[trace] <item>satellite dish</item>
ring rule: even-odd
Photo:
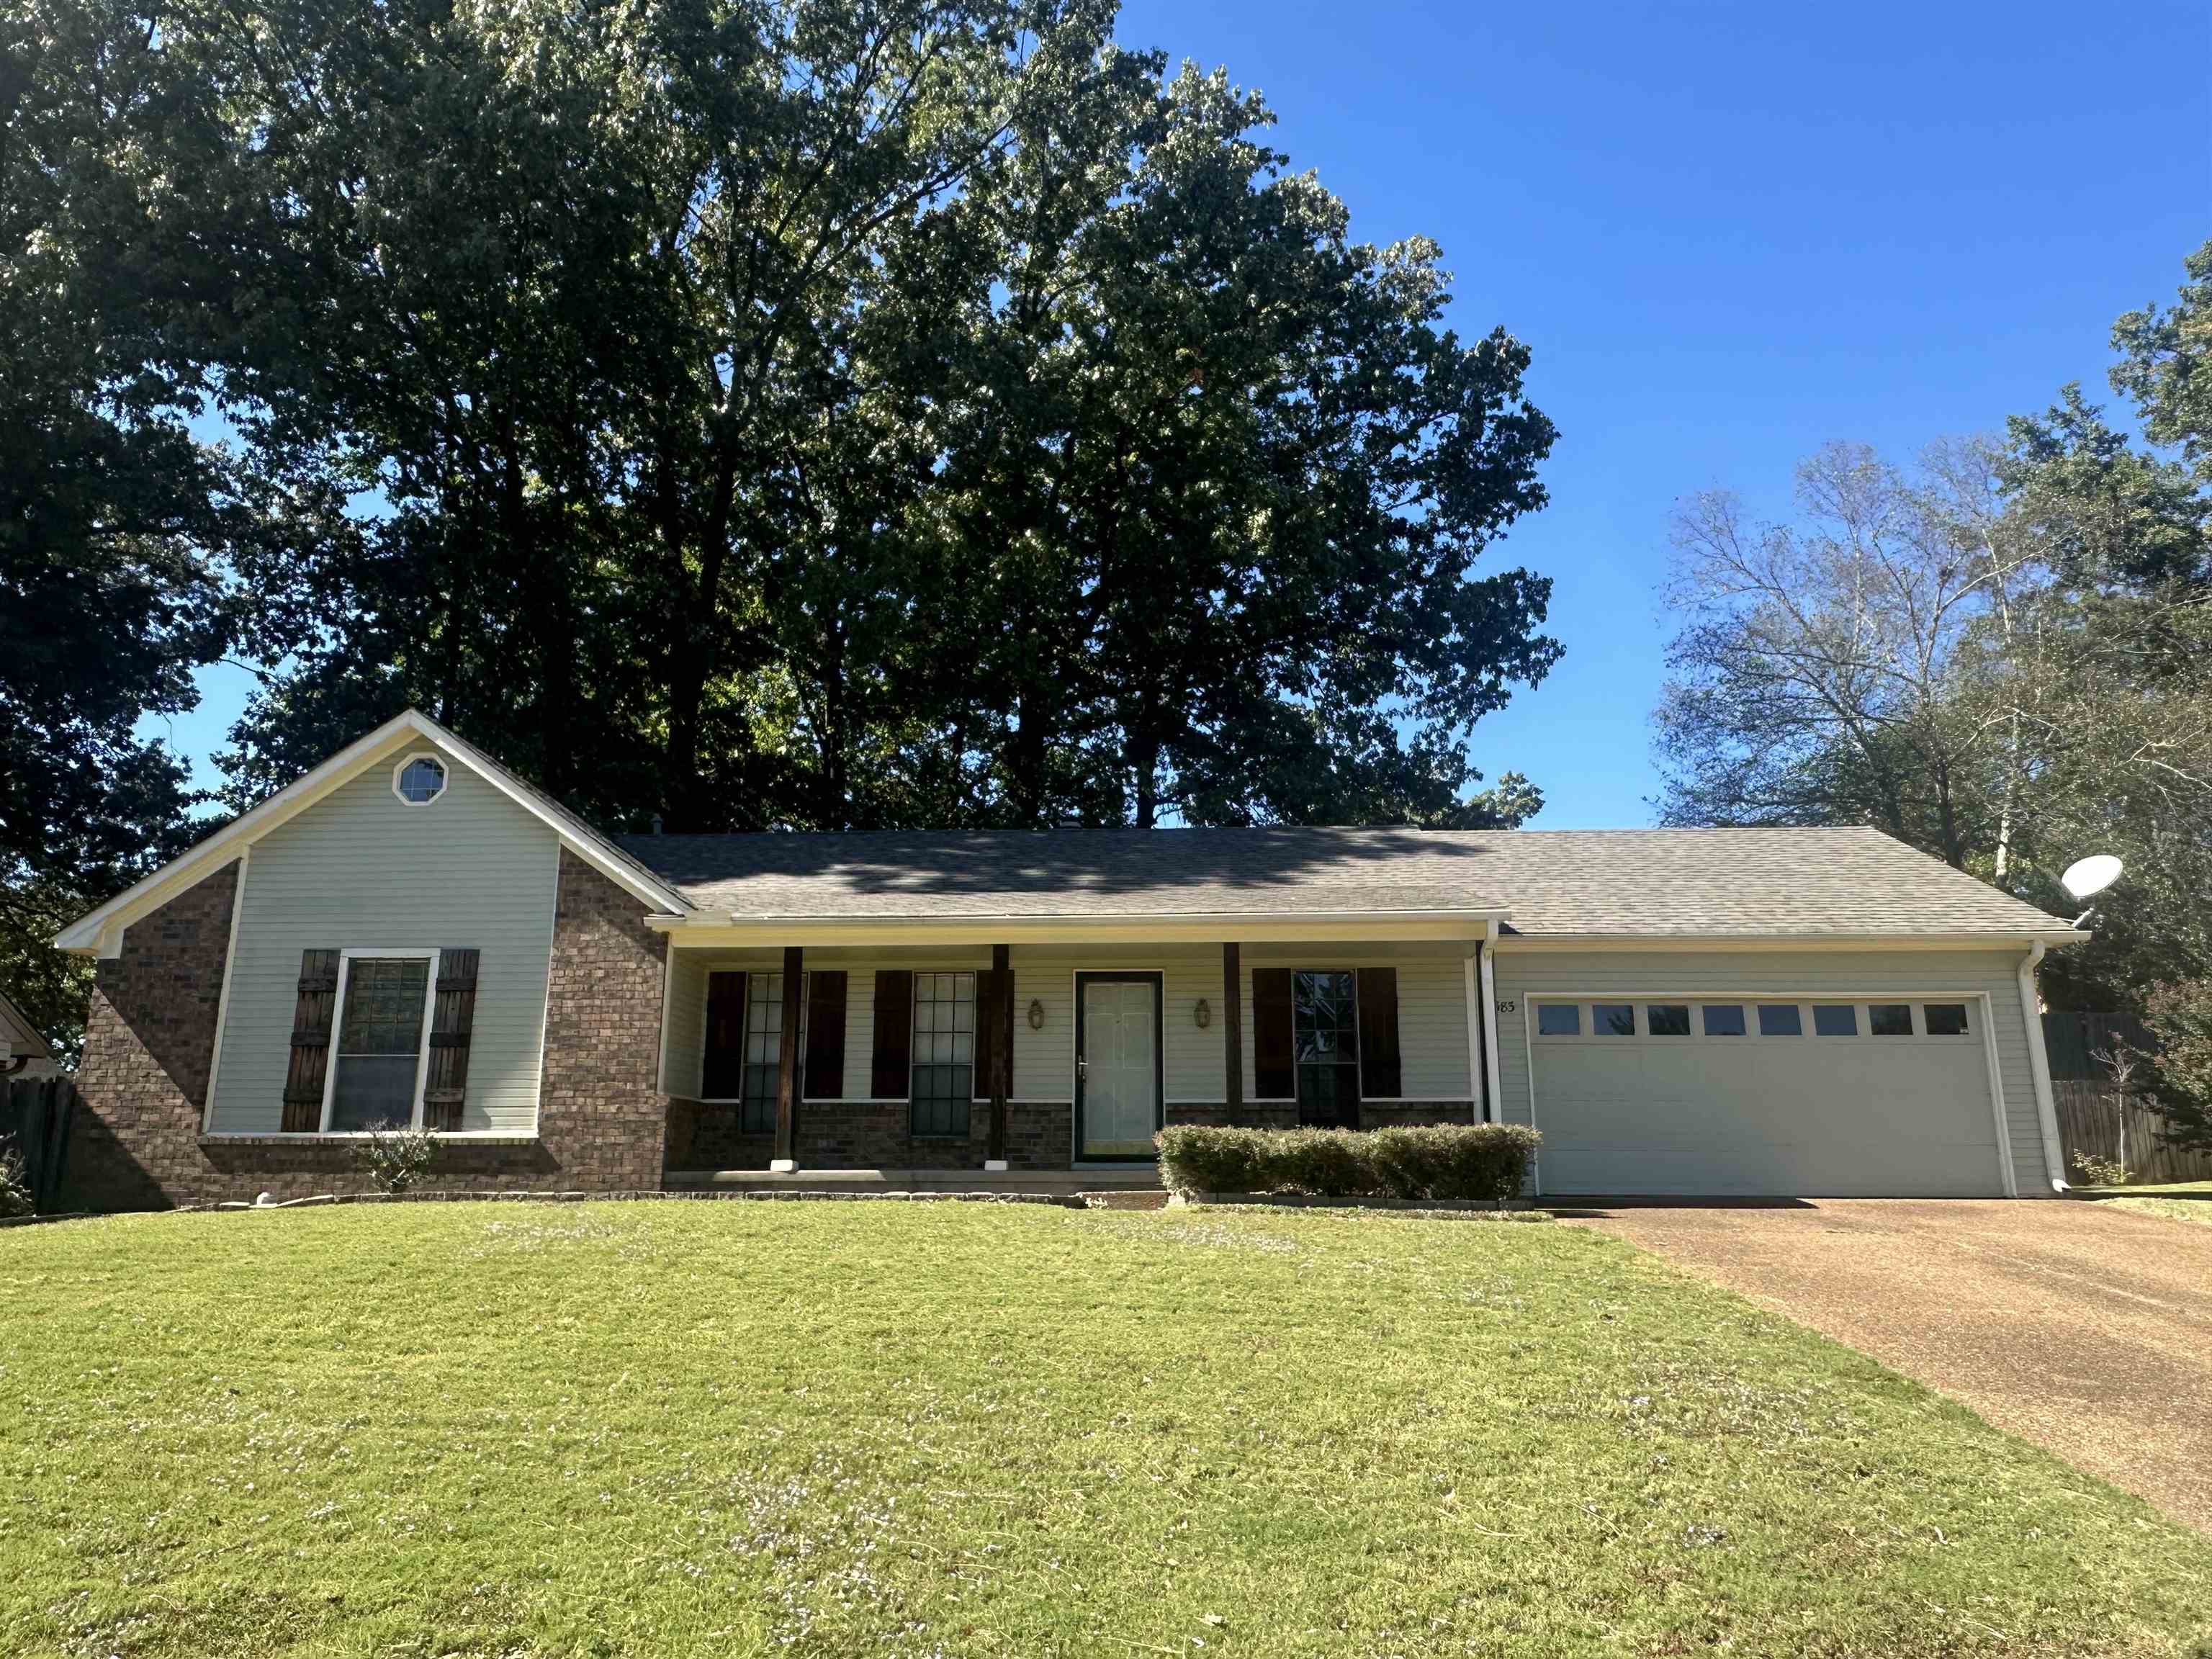
[[[2075,899],[2085,899],[2105,890],[2118,878],[2124,869],[2121,859],[2109,854],[2096,854],[2077,860],[2065,870],[2061,878],[2062,884],[2069,894]]]

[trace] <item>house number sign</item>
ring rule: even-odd
[[[1497,1012],[1502,1015],[1510,1015],[1516,1012],[1516,1003],[1510,1000],[1499,1000],[1496,1005]]]

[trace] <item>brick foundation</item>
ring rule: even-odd
[[[118,957],[99,963],[63,1188],[67,1208],[114,1211],[210,1203],[271,1192],[280,1198],[367,1189],[352,1142],[293,1136],[207,1137],[201,1131],[236,878],[235,864],[210,876],[127,929]],[[665,939],[647,927],[641,902],[563,850],[561,858],[537,1135],[446,1138],[424,1185],[445,1191],[625,1191],[659,1187],[672,1103],[657,1091]]]
[[[989,1110],[981,1103],[971,1109],[969,1134],[964,1139],[918,1138],[909,1135],[907,1103],[802,1102],[798,1109],[796,1162],[803,1168],[921,1169],[981,1169],[988,1152]],[[690,1134],[679,1144],[672,1127],[668,1164],[671,1169],[767,1169],[773,1155],[772,1136],[738,1133],[735,1105],[687,1103]],[[1013,1170],[1066,1170],[1070,1165],[1072,1107],[1066,1102],[1009,1102],[1007,1162]]]

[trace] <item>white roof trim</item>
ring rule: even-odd
[[[248,847],[371,768],[417,741],[428,740],[446,751],[555,832],[562,847],[655,910],[680,914],[690,907],[677,891],[647,877],[594,838],[582,837],[528,791],[517,787],[488,757],[421,713],[410,708],[359,738],[95,910],[75,921],[56,935],[55,945],[63,951],[112,952],[123,928],[235,859]]]
[[[1838,931],[1765,933],[1504,933],[1495,940],[1495,948],[1504,952],[1624,951],[1686,951],[1847,950],[1935,950],[2006,949],[2023,951],[2039,941],[2049,946],[2083,942],[2093,936],[2087,931],[2061,928],[2049,931],[1885,933]]]
[[[26,1058],[52,1060],[54,1053],[44,1036],[4,992],[0,992],[0,1035],[7,1039],[3,1058]]]

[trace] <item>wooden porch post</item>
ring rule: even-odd
[[[1240,946],[1233,941],[1223,945],[1224,980],[1224,1017],[1226,1106],[1232,1123],[1241,1114],[1243,1103]]]
[[[771,1170],[784,1171],[795,1170],[795,1109],[798,1089],[798,1053],[803,1002],[804,963],[802,947],[788,946],[784,950],[781,1022],[779,1046],[777,1111]]]
[[[1012,1003],[1009,945],[994,945],[989,989],[992,1012],[983,1024],[990,1035],[988,1062],[990,1102],[990,1117],[986,1169],[1002,1170],[1007,1168],[1009,1066]]]

